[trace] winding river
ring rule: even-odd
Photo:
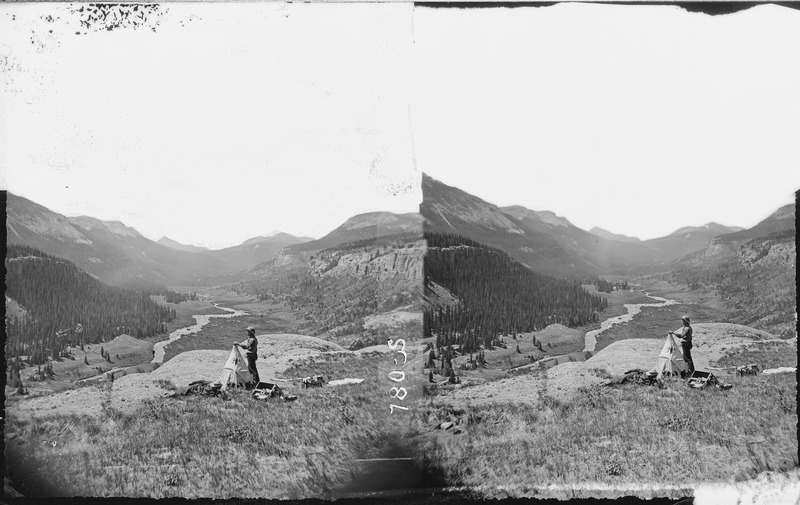
[[[632,320],[634,316],[641,312],[642,307],[661,307],[680,303],[677,300],[664,298],[645,293],[646,296],[654,300],[659,303],[623,304],[628,313],[622,315],[613,317],[602,321],[599,329],[587,332],[585,336],[585,346],[584,351],[589,351],[594,352],[596,344],[596,340],[598,335],[612,327],[613,325],[623,323]]]
[[[154,355],[151,363],[163,363],[165,355],[165,347],[175,341],[190,334],[199,332],[209,322],[211,318],[229,318],[247,315],[245,311],[222,307],[217,304],[214,304],[215,307],[228,312],[227,314],[199,315],[194,315],[195,324],[187,327],[180,328],[170,333],[168,340],[155,343],[154,348]]]

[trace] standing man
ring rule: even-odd
[[[682,316],[681,318],[683,325],[682,329],[678,332],[669,332],[670,334],[678,337],[682,347],[682,351],[685,362],[687,363],[689,376],[695,371],[691,354],[692,342],[692,328],[690,325],[690,320],[689,316]]]
[[[255,328],[249,325],[246,329],[248,334],[248,338],[242,342],[234,344],[245,350],[245,355],[247,359],[248,366],[248,370],[252,377],[254,382],[253,387],[259,383],[259,375],[256,366],[258,341],[255,336]]]

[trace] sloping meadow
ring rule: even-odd
[[[397,434],[389,419],[388,398],[380,374],[380,359],[339,357],[323,363],[296,366],[286,372],[287,377],[321,373],[330,378],[356,377],[366,379],[362,384],[303,389],[281,383],[281,387],[300,397],[295,402],[278,400],[256,401],[247,392],[232,392],[229,399],[201,396],[183,396],[145,400],[135,411],[115,409],[112,405],[109,389],[100,416],[92,417],[72,414],[52,415],[33,419],[10,416],[7,424],[8,442],[13,448],[10,461],[24,453],[25,468],[39,474],[29,476],[32,482],[48,482],[32,495],[218,498],[240,497],[297,498],[332,495],[337,488],[351,480],[358,468],[352,461],[369,453]]]
[[[784,472],[796,470],[798,461],[796,374],[745,376],[721,375],[721,379],[734,385],[727,392],[713,387],[701,390],[688,388],[682,380],[666,380],[663,388],[633,384],[584,388],[571,398],[561,401],[542,388],[537,402],[529,404],[509,400],[472,404],[468,401],[433,403],[422,409],[413,417],[415,449],[431,472],[441,472],[449,484],[465,486],[481,492],[485,497],[526,496],[566,498],[588,496],[686,496],[697,484],[741,481],[754,478],[765,471]],[[784,361],[785,346],[776,347],[765,343],[757,346],[763,367]]]

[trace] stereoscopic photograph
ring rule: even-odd
[[[657,499],[664,503],[796,503],[800,498],[797,428],[796,194],[800,188],[799,66],[800,10],[778,4],[743,5],[720,10],[675,5],[375,3],[18,3],[0,3],[0,180],[6,201],[4,498],[87,497],[302,500],[307,498],[447,502],[499,499]]]
[[[2,6],[4,176],[7,184],[6,327],[6,483],[23,496],[274,498],[336,497],[393,487],[393,473],[416,464],[402,440],[422,373],[410,376],[422,332],[421,296],[424,246],[420,216],[421,176],[414,167],[409,114],[412,5],[239,4],[8,4]]]

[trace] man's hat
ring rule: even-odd
[[[255,334],[255,328],[251,326],[248,326],[246,329],[248,333]]]
[[[682,321],[685,321],[686,323],[690,323],[690,319],[688,315],[684,315],[686,316],[681,316]]]

